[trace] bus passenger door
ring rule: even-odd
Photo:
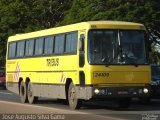
[[[79,41],[79,82],[80,86],[85,86],[85,75],[84,71],[85,59],[85,32],[81,32],[80,34]]]

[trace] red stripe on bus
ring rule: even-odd
[[[5,81],[5,77],[0,77],[0,81]]]

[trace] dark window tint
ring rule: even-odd
[[[34,40],[28,40],[26,41],[25,54],[27,56],[32,56],[33,55],[34,45]]]
[[[154,67],[152,64],[151,68],[152,76],[152,79],[160,78],[160,66],[156,65],[158,66],[155,65]],[[156,77],[153,78],[154,75]]]
[[[8,57],[11,58],[15,57],[16,49],[16,43],[14,42],[15,43],[10,43],[9,46],[9,53]]]
[[[44,38],[38,38],[37,40],[36,38],[35,47],[35,55],[41,55],[43,52],[43,42]]]
[[[15,56],[19,57],[23,57],[24,55],[24,43],[26,42],[22,41],[19,41],[17,44],[17,55]]]
[[[5,77],[5,68],[4,67],[0,67],[0,77]]]
[[[5,77],[5,73],[0,71],[0,77]]]
[[[74,33],[70,33],[66,35],[66,39],[65,52],[68,53],[72,53],[76,52],[77,46],[77,36],[78,38],[77,32],[72,32]]]
[[[45,40],[45,44],[44,53],[47,54],[52,54],[53,52],[53,48],[54,40],[54,36],[49,36],[51,37],[46,37]]]
[[[57,54],[65,52],[64,51],[64,35],[57,35],[55,38],[55,46],[54,53]]]

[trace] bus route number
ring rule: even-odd
[[[105,72],[94,72],[94,77],[109,77],[109,73]]]
[[[46,59],[47,63],[47,66],[59,66],[59,58],[54,58],[50,59]]]

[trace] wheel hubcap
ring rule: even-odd
[[[32,89],[30,85],[28,87],[28,94],[31,98],[32,96]]]
[[[75,100],[75,91],[73,87],[71,90],[70,96],[71,102],[74,102]]]

